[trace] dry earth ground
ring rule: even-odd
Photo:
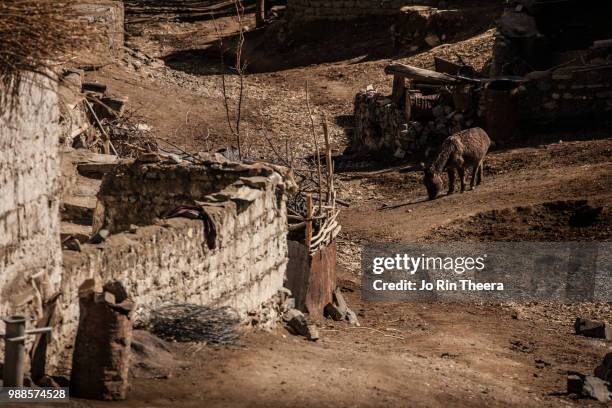
[[[397,172],[340,174],[341,196],[352,203],[342,214],[343,233],[340,240],[339,280],[351,307],[358,312],[362,327],[321,320],[322,339],[315,343],[290,335],[282,327],[270,333],[256,332],[245,335],[242,347],[176,345],[177,359],[188,361],[188,368],[178,370],[169,380],[134,380],[129,400],[112,404],[74,401],[73,406],[170,407],[515,407],[601,406],[593,401],[577,401],[565,394],[565,377],[568,369],[591,373],[612,344],[572,335],[572,320],[577,316],[612,320],[611,304],[557,305],[548,303],[517,305],[388,304],[361,301],[359,275],[360,246],[368,242],[485,238],[496,227],[495,221],[480,230],[470,229],[469,218],[485,212],[522,206],[531,207],[550,201],[588,199],[608,206],[598,231],[609,240],[610,234],[609,206],[612,200],[612,140],[604,135],[581,132],[561,136],[565,141],[492,153],[486,165],[485,184],[474,191],[425,202],[419,174]],[[389,78],[382,71],[390,56],[385,35],[375,31],[339,45],[356,44],[354,54],[365,48],[381,51],[377,53],[351,55],[328,43],[310,43],[277,57],[288,62],[296,55],[319,56],[328,63],[282,68],[282,70],[248,75],[245,121],[251,139],[246,141],[252,156],[275,160],[275,155],[262,133],[262,120],[268,136],[277,146],[284,146],[287,138],[298,155],[308,155],[313,151],[303,90],[309,80],[317,112],[325,112],[332,122],[334,147],[340,153],[346,146],[345,127],[350,127],[352,100],[357,90],[369,84],[388,90]],[[88,77],[107,83],[111,91],[130,96],[131,103],[160,136],[188,150],[222,147],[233,142],[228,135],[220,92],[220,76],[214,73],[213,50],[201,58],[197,50],[215,44],[211,22],[168,24],[156,28],[160,32],[169,30],[176,35],[161,43],[159,34],[139,39],[144,52],[164,58],[172,54],[165,67],[108,66],[92,73]],[[434,55],[460,56],[480,69],[491,52],[492,32],[402,59],[405,62],[430,68]],[[523,223],[526,237],[538,238],[538,228],[532,229],[532,219],[517,219],[510,223]],[[218,21],[227,32],[236,28],[230,18]],[[177,52],[190,50],[183,61]]]

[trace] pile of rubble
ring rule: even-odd
[[[424,49],[437,46],[443,43],[463,37],[468,37],[486,29],[493,24],[494,19],[492,13],[499,8],[495,3],[492,7],[477,7],[442,9],[426,6],[408,6],[402,7],[395,23],[391,28],[391,32],[394,48],[400,52],[404,51],[413,52]]]

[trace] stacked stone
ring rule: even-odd
[[[290,21],[295,22],[330,21],[343,21],[366,17],[379,16],[390,16],[397,15],[403,6],[414,4],[430,4],[438,2],[433,0],[289,0],[287,6],[287,14]]]
[[[525,75],[525,80],[519,89],[521,112],[522,119],[535,121],[541,123],[555,123],[561,119],[570,120],[576,120],[597,117],[607,117],[612,110],[612,92],[609,87],[612,82],[612,68],[609,64],[612,59],[612,54],[607,61],[594,58],[587,65],[568,67],[550,71],[535,71]]]
[[[372,89],[358,92],[355,98],[355,128],[352,143],[354,151],[372,155],[376,157],[388,159],[390,155],[398,159],[414,158],[429,147],[436,147],[449,135],[463,129],[474,126],[474,119],[465,114],[457,111],[441,97],[430,111],[416,120],[407,121],[404,109],[394,104],[390,98]]]
[[[490,16],[479,8],[441,9],[425,6],[407,6],[402,7],[396,21],[391,30],[394,45],[397,50],[414,52],[418,50],[434,47],[455,38],[460,34],[465,36],[467,32],[477,32],[481,29],[487,27],[491,24]]]
[[[376,155],[387,156],[390,154],[394,154],[397,149],[396,142],[399,138],[400,130],[405,123],[404,114],[401,110],[396,109],[390,98],[372,90],[374,89],[358,92],[355,98],[355,129],[353,137],[353,147],[358,151]]]
[[[80,252],[64,251],[63,302],[57,312],[64,323],[55,329],[54,355],[68,357],[62,347],[72,344],[78,320],[78,284],[93,275],[99,275],[103,281],[120,281],[138,306],[133,317],[137,321],[146,321],[154,308],[173,302],[232,307],[243,318],[253,320],[249,314],[261,312],[263,304],[273,298],[282,287],[288,260],[286,194],[295,188],[293,181],[281,168],[267,164],[213,163],[202,165],[137,164],[120,165],[105,178],[99,196],[105,226],[118,229],[100,244],[83,244]],[[190,202],[203,208],[210,221],[209,225],[201,219],[170,218],[160,219],[164,211]],[[127,223],[132,224],[127,232],[120,232]],[[214,248],[209,245],[209,238],[214,239]],[[211,190],[216,182],[217,191]]]

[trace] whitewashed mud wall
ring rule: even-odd
[[[40,76],[30,77],[22,81],[16,101],[18,106],[12,112],[5,109],[0,114],[0,316],[19,313],[38,317],[42,311],[42,303],[59,289],[61,277],[61,250],[59,228],[59,136],[57,96],[53,82]]]

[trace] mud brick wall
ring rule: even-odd
[[[28,76],[23,78],[17,98],[17,108],[12,113],[6,110],[0,114],[0,316],[11,314],[23,314],[40,318],[43,302],[59,289],[61,274],[61,250],[59,230],[59,112],[54,83],[41,76]]]
[[[289,0],[287,4],[287,13],[288,19],[294,23],[303,23],[313,21],[329,20],[334,21],[341,21],[374,16],[390,16],[398,14],[402,6],[410,5],[435,5],[439,1],[431,0]]]
[[[88,45],[91,49],[85,51],[79,58],[79,63],[100,64],[106,63],[123,56],[124,37],[124,17],[125,17],[123,1],[113,0],[95,0],[87,2],[75,3],[75,8],[95,31],[95,35],[91,35],[92,40]]]
[[[64,251],[63,300],[60,309],[63,323],[57,326],[58,335],[54,346],[58,357],[53,364],[68,358],[78,319],[78,287],[84,280],[99,275],[104,282],[120,280],[137,305],[135,316],[137,321],[146,322],[152,310],[163,304],[181,302],[215,306],[231,306],[244,317],[257,315],[265,303],[270,301],[283,286],[288,259],[286,207],[286,191],[294,187],[292,181],[270,167],[256,165],[216,166],[200,166],[148,164],[118,167],[111,175],[106,176],[99,198],[105,205],[106,219],[115,227],[139,218],[149,220],[147,211],[159,212],[176,205],[174,199],[187,192],[196,196],[209,215],[216,231],[214,248],[209,247],[203,221],[181,218],[158,220],[149,225],[113,234],[100,245],[84,244],[81,252]],[[159,198],[152,206],[148,201],[155,196]],[[222,190],[213,191],[216,186]]]

